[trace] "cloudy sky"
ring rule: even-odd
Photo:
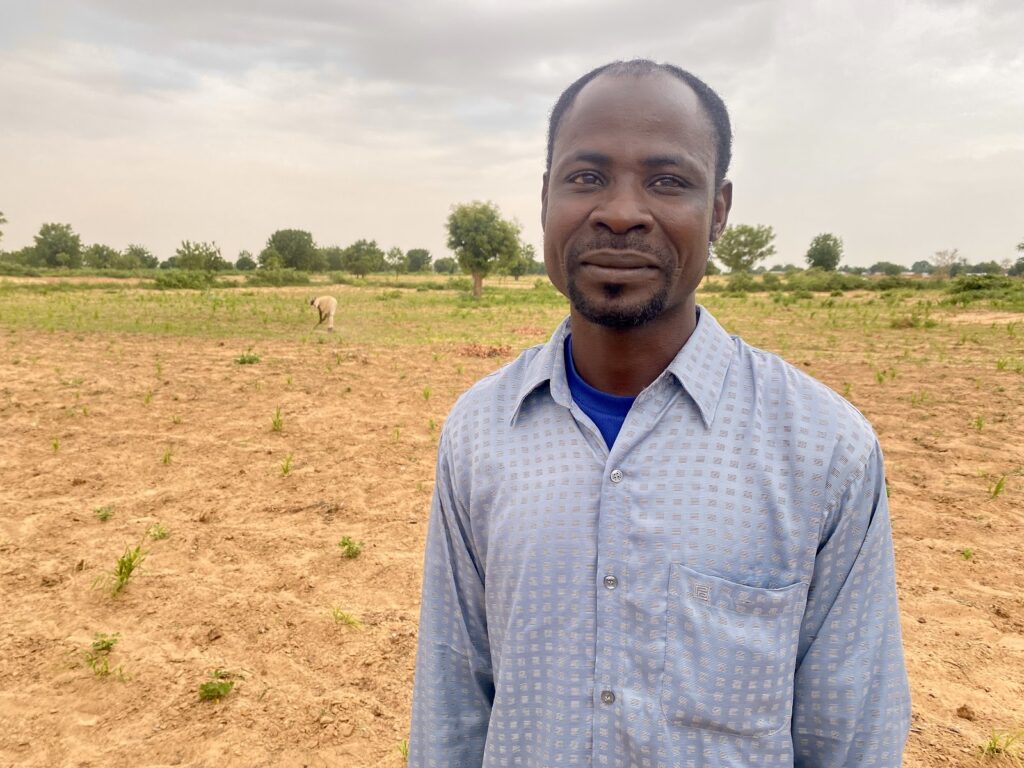
[[[735,126],[733,223],[772,224],[777,234],[778,262],[800,263],[811,237],[827,230],[844,238],[847,264],[908,263],[954,246],[971,262],[1013,258],[1024,231],[1024,7],[1020,0],[617,0],[397,0],[0,0],[0,209],[8,220],[0,248],[27,246],[43,222],[69,222],[87,243],[144,244],[163,259],[184,239],[216,241],[229,261],[243,248],[257,253],[275,228],[306,228],[321,245],[346,245],[360,238],[446,255],[444,223],[451,204],[485,198],[522,223],[525,240],[540,247],[539,198],[548,110],[561,90],[578,75],[608,60],[640,56],[679,64],[707,80],[728,102]]]

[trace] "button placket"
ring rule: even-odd
[[[606,689],[601,691],[600,697],[603,704],[610,705],[614,703],[616,699],[614,692]]]

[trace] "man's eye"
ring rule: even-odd
[[[683,188],[687,186],[684,180],[677,177],[669,176],[664,176],[653,179],[652,186],[658,187]]]
[[[580,172],[570,177],[568,181],[572,184],[583,185],[595,185],[601,182],[600,176],[592,172]]]

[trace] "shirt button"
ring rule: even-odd
[[[608,590],[613,590],[617,587],[618,583],[617,577],[613,575],[606,575],[603,580],[603,584]]]
[[[621,482],[624,476],[623,472],[618,469],[614,469],[610,474],[610,479],[613,483],[617,483]]]
[[[610,690],[603,690],[601,693],[601,700],[603,704],[609,705],[615,703],[615,694]]]

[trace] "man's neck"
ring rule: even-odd
[[[637,328],[618,330],[595,324],[580,316],[575,310],[571,310],[573,361],[580,377],[591,386],[606,393],[623,396],[636,396],[665,370],[695,330],[697,319],[695,303],[690,303],[673,317],[662,316],[656,321]]]

